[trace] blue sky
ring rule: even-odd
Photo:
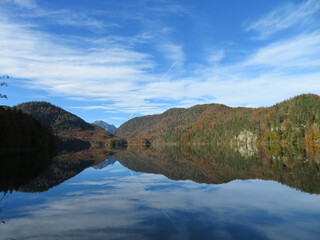
[[[10,106],[27,101],[48,101],[78,115],[89,122],[100,119],[118,126],[129,118],[150,114],[160,113],[172,107],[189,107],[196,104],[213,103],[222,103],[232,107],[240,106],[253,107],[270,106],[278,102],[302,93],[311,93],[320,94],[320,0],[301,1],[255,0],[234,1],[230,0],[219,1],[207,0],[197,1],[137,0],[133,1],[125,0],[54,0],[0,0],[0,75],[10,75],[9,87],[1,87],[1,93],[8,95],[8,100],[1,99],[1,104]]]

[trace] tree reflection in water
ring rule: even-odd
[[[155,173],[162,174],[173,180],[184,180],[188,179],[200,183],[218,184],[225,183],[238,179],[254,179],[273,180],[308,193],[320,194],[320,152],[318,148],[306,149],[293,146],[289,147],[283,147],[279,146],[266,149],[260,149],[254,154],[243,154],[243,151],[226,147],[214,147],[203,146],[179,146],[163,147],[157,150],[153,149],[128,151],[116,154],[116,159],[124,165],[132,170],[140,172]]]

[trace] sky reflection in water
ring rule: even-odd
[[[273,181],[251,180],[241,181],[237,180],[229,183],[220,185],[200,184],[189,181],[173,181],[161,175],[133,172],[117,162],[100,170],[92,168],[87,169],[75,177],[43,193],[25,193],[15,192],[5,197],[0,203],[0,220],[6,221],[0,225],[1,239],[142,239],[298,239],[317,239],[320,235],[320,195],[304,193]]]

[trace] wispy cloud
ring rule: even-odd
[[[35,0],[2,0],[2,3],[10,3],[15,5],[16,6],[21,7],[19,8],[33,9],[37,8],[37,5]]]
[[[167,42],[167,43],[162,44],[158,47],[160,51],[165,53],[164,56],[168,59],[170,60],[178,66],[180,67],[184,64],[186,57],[182,46],[177,44]]]
[[[294,36],[267,43],[248,52],[235,61],[228,61],[230,50],[218,47],[214,47],[200,58],[195,60],[188,58],[188,51],[182,43],[168,36],[175,30],[170,26],[147,22],[148,28],[143,25],[142,30],[131,34],[114,34],[86,36],[70,35],[66,36],[43,31],[43,27],[38,20],[25,23],[20,19],[3,12],[0,16],[0,66],[2,73],[19,79],[23,87],[45,91],[52,96],[59,96],[74,100],[88,102],[74,108],[84,110],[100,110],[111,113],[148,114],[160,113],[171,107],[189,107],[196,104],[215,102],[222,103],[232,106],[266,106],[301,93],[311,92],[320,94],[319,78],[320,74],[320,32],[315,30],[304,30]],[[105,27],[106,23],[92,17],[74,12],[70,17],[54,23],[60,25],[76,26],[79,17],[79,25],[97,29]],[[317,10],[318,4],[314,1],[306,1],[292,12],[306,12],[312,6]],[[44,19],[57,19],[50,15],[50,10],[43,10]],[[159,16],[166,16],[162,9],[149,9],[150,12],[159,11]],[[67,14],[69,10],[63,10],[59,13],[53,11],[52,15]],[[177,7],[175,11],[183,15],[183,10]],[[273,10],[279,13],[285,19],[283,11]],[[148,18],[139,11],[140,18]],[[157,26],[160,32],[152,30]],[[310,10],[310,17],[315,12]]]
[[[165,81],[149,83],[145,90],[147,93],[155,98],[160,98],[164,96],[170,96],[171,100],[181,103],[183,99],[189,99],[190,103],[217,102],[227,104],[233,106],[265,106],[298,94],[311,92],[316,93],[320,93],[320,85],[318,81],[320,74],[320,32],[313,32],[308,34],[303,34],[284,40],[280,40],[258,49],[241,61],[231,64],[218,64],[214,62],[210,65],[201,67],[200,69],[189,73],[189,78],[172,78]],[[187,106],[185,103],[180,105]]]
[[[292,67],[300,69],[303,68],[315,68],[319,71],[320,63],[320,32],[316,30],[316,32],[301,34],[292,38],[276,42],[260,49],[250,57],[248,61],[244,64],[254,65],[269,66],[273,66],[277,68]]]
[[[170,105],[167,103],[154,103],[143,99],[139,100],[133,96],[128,98],[132,101],[128,102],[128,99],[120,100],[120,99],[113,103],[109,105],[84,106],[82,106],[68,107],[71,109],[92,110],[101,110],[105,112],[114,113],[123,113],[140,114],[147,115],[160,113],[166,110]]]
[[[104,31],[108,28],[113,27],[119,27],[119,25],[114,23],[108,23],[108,24],[101,20],[98,20],[94,18],[92,18],[82,13],[76,13],[68,11],[63,11],[65,12],[58,12],[60,13],[53,16],[52,15],[52,20],[56,23],[58,24],[76,27],[85,28],[89,29],[93,31]]]
[[[38,21],[45,18],[45,21],[42,22],[43,25],[59,25],[62,27],[72,27],[83,28],[87,30],[100,33],[104,33],[108,30],[112,28],[118,28],[119,24],[114,23],[110,21],[107,22],[96,16],[92,17],[93,12],[88,12],[78,11],[76,12],[66,8],[57,9],[53,10],[49,10],[41,7],[41,3],[37,4],[36,0],[4,0],[0,4],[3,8],[2,15],[5,11],[7,15],[15,11],[14,7],[18,7],[20,11],[19,12],[16,17],[22,21],[24,20],[28,21],[31,19]]]
[[[65,41],[64,39],[37,31],[23,24],[16,24],[11,22],[4,18],[1,18],[0,40],[1,56],[2,60],[0,64],[2,71],[14,77],[24,79],[30,79],[25,86],[40,88],[52,91],[58,94],[69,94],[73,92],[72,96],[104,97],[105,98],[114,96],[116,92],[127,92],[135,89],[133,84],[149,80],[153,80],[154,76],[148,75],[147,70],[153,67],[154,63],[149,59],[150,55],[132,50],[124,46],[118,46],[118,43],[113,43],[110,41],[105,45],[95,44],[94,48],[82,49],[74,47],[69,43],[75,43],[78,39]],[[12,33],[15,33],[15,37],[12,37]]]
[[[213,65],[203,66],[188,73],[189,77],[182,77],[173,69],[163,79],[163,74],[152,73],[151,69],[156,65],[149,54],[136,51],[111,40],[107,41],[94,41],[95,48],[79,49],[70,45],[62,39],[42,33],[22,24],[16,24],[9,22],[2,18],[0,31],[1,37],[0,42],[2,58],[6,60],[0,62],[0,67],[6,73],[22,79],[26,79],[25,86],[31,88],[46,90],[52,94],[81,100],[107,102],[107,104],[81,107],[84,109],[99,109],[111,112],[121,112],[145,114],[159,113],[173,106],[185,106],[207,102],[218,102],[235,106],[255,103],[257,106],[271,104],[286,97],[305,92],[320,92],[318,80],[320,59],[320,34],[316,32],[305,34],[289,39],[270,44],[257,50],[242,61],[235,64]],[[176,55],[174,50],[172,59],[183,62],[184,57],[179,47],[172,47],[168,49],[178,49]],[[307,74],[299,73],[301,70],[313,68],[313,73]],[[301,88],[299,81],[310,82],[305,87]],[[16,32],[16,38],[11,37],[12,32]],[[297,70],[299,74],[292,76]],[[161,103],[156,102],[161,99]]]
[[[121,121],[126,120],[128,119],[124,117],[123,117],[110,117],[110,119],[115,120],[123,120]],[[106,121],[108,121],[107,119]]]
[[[165,104],[153,103],[148,100],[151,96],[142,90],[145,85],[163,78],[163,72],[154,73],[155,62],[150,54],[134,50],[135,44],[144,44],[154,38],[152,34],[145,32],[130,36],[109,35],[103,38],[82,38],[70,36],[66,39],[62,36],[42,32],[37,22],[24,24],[19,21],[12,21],[13,17],[4,12],[0,18],[0,40],[1,56],[4,61],[0,61],[0,67],[4,73],[8,73],[15,78],[23,79],[23,87],[44,90],[55,96],[63,96],[74,100],[107,102],[113,108],[102,106],[85,107],[85,109],[101,109],[106,111],[127,112],[131,113],[150,114],[165,110]],[[78,13],[71,13],[67,10],[55,11],[49,11],[38,8],[34,17],[44,17],[55,21],[55,24],[78,26],[84,26],[100,29],[106,24]],[[162,49],[164,57],[174,62],[174,65],[183,64],[184,56],[181,46],[167,42]],[[159,11],[159,15],[163,9],[148,9],[153,12]],[[62,15],[67,17],[57,18]],[[11,37],[14,32],[15,38]]]
[[[210,64],[219,62],[219,61],[223,59],[225,55],[225,52],[222,50],[221,49],[217,50],[212,51],[212,53],[208,56],[207,60]]]
[[[304,239],[318,236],[316,231],[318,222],[316,216],[320,210],[318,202],[319,197],[315,195],[307,195],[271,181],[234,181],[220,186],[207,184],[196,184],[190,181],[179,181],[173,182],[161,175],[134,173],[116,164],[107,169],[108,175],[95,174],[92,169],[87,170],[86,176],[90,176],[90,181],[83,181],[83,175],[59,186],[59,194],[54,196],[53,192],[23,196],[28,200],[16,207],[12,213],[9,223],[1,227],[1,237],[5,239],[15,238],[44,239],[55,239],[60,238],[74,240],[76,235],[77,239],[90,239],[93,235],[97,239],[148,239],[156,233],[160,233],[163,239],[187,239],[200,231],[213,238],[221,238],[221,236],[230,236],[234,239],[238,239],[240,230],[246,236],[255,236],[260,239],[276,238],[287,239]],[[268,224],[264,221],[257,221],[262,214],[271,219],[277,221],[276,224]],[[309,204],[301,204],[302,199]],[[186,215],[194,217],[186,219]],[[235,234],[231,229],[236,229]],[[257,201],[251,201],[254,197]]]
[[[246,27],[246,31],[254,31],[258,32],[260,38],[264,39],[282,30],[295,26],[302,26],[307,28],[314,25],[316,22],[319,27],[319,20],[320,2],[317,0],[306,0],[299,4],[290,3],[283,5],[269,13],[265,16],[257,21],[250,24]]]

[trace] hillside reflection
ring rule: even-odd
[[[42,172],[49,168],[53,161],[53,155],[51,151],[44,150],[40,151],[27,151],[5,152],[0,152],[0,191],[5,193],[19,190],[23,186],[27,184],[38,176]]]
[[[102,162],[109,157],[114,154],[114,152],[103,150],[105,149],[91,149],[78,152],[70,153],[66,153],[60,154],[54,158],[52,164],[36,178],[35,178],[27,184],[19,188],[19,191],[26,192],[43,192],[48,190],[53,187],[58,185],[71,178],[77,175],[87,168],[94,166]]]
[[[53,187],[58,185],[82,172],[85,169],[103,162],[107,158],[114,154],[114,152],[103,149],[91,149],[78,152],[69,152],[61,153],[54,157],[50,151],[18,152],[4,153],[0,153],[1,160],[0,175],[0,191],[5,193],[14,191],[27,192],[43,192],[48,190]]]
[[[320,154],[319,149],[306,149],[294,147],[288,148],[280,147],[276,148],[262,149],[253,155],[249,154],[243,154],[243,151],[239,151],[229,148],[214,148],[206,146],[195,146],[183,147],[163,147],[158,150],[153,149],[139,150],[130,150],[116,154],[115,158],[126,167],[134,171],[161,174],[173,180],[191,180],[199,183],[218,184],[226,183],[238,179],[242,180],[251,179],[273,180],[305,192],[320,194]]]
[[[304,192],[320,194],[320,149],[286,148],[279,148],[261,149],[253,155],[245,154],[241,151],[229,148],[214,148],[206,146],[195,146],[181,147],[162,147],[156,150],[152,148],[143,148],[131,150],[108,150],[101,148],[69,153],[65,152],[53,157],[50,152],[27,152],[1,153],[0,184],[0,191],[5,192],[19,191],[24,192],[44,192],[79,174],[88,167],[103,168],[113,163],[117,160],[126,167],[134,171],[139,172],[162,174],[173,180],[191,180],[198,183],[217,184],[226,183],[237,179],[242,180],[253,179],[273,180]],[[114,155],[115,158],[106,159]]]
[[[64,153],[56,157],[40,171],[34,171],[37,175],[31,174],[13,188],[17,191],[10,194],[4,193],[0,200],[0,215],[1,239],[71,239],[156,239],[296,239],[318,239],[320,215],[319,195],[296,191],[278,183],[280,182],[307,192],[319,193],[319,168],[317,162],[318,151],[290,149],[270,149],[250,157],[245,157],[242,152],[229,149],[212,149],[203,146],[184,148],[169,147],[156,150],[151,148],[130,150],[116,153],[112,150],[94,149],[73,153]],[[271,179],[276,181],[251,180],[247,181],[231,181],[235,179],[255,179],[253,178]],[[25,172],[23,176],[28,176],[26,167],[19,170],[18,165],[8,167]],[[42,160],[33,158],[35,166],[40,166]],[[172,181],[168,177],[176,180],[189,179],[194,181]],[[19,158],[20,164],[24,158]],[[160,173],[149,174],[143,172]]]

